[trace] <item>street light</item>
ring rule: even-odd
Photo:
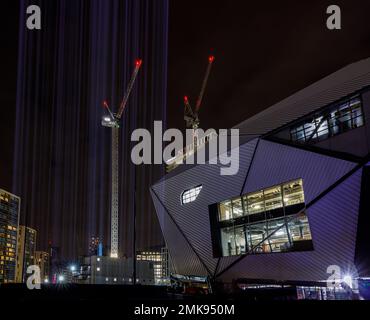
[[[352,288],[353,282],[352,276],[348,274],[346,274],[343,278],[343,282],[344,282],[351,288]]]

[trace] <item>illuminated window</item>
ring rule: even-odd
[[[202,185],[200,185],[198,186],[188,190],[185,190],[182,194],[182,204],[190,203],[191,202],[195,201],[199,194],[202,188]]]
[[[231,201],[229,200],[222,202],[219,205],[219,221],[228,220],[232,219],[232,212]]]
[[[263,193],[264,193],[265,209],[266,211],[275,209],[283,207],[282,206],[282,201],[281,186],[276,186],[278,187],[274,187],[267,189],[265,189]]]
[[[286,206],[304,203],[304,196],[302,184],[302,180],[295,180],[297,181],[290,182],[283,185],[283,195],[284,205]]]
[[[260,192],[257,192],[246,195],[248,212],[250,214],[253,214],[263,212],[265,211],[264,204],[263,191],[258,191]]]
[[[233,199],[224,201],[219,203],[219,221],[224,221],[241,218],[245,216],[264,213],[278,209],[282,210],[283,208],[295,205],[303,204],[304,202],[303,183],[301,178],[284,184],[264,189],[259,191],[246,194],[240,197],[233,198]]]
[[[291,136],[291,140],[296,142],[307,143],[321,141],[335,135],[360,127],[364,125],[364,118],[363,116],[361,99],[358,96],[345,101],[339,105],[331,106],[320,113],[298,125],[290,129]]]
[[[304,212],[305,204],[302,178],[292,181],[224,201],[218,204],[218,223],[214,232],[219,232],[220,234],[222,256],[229,256],[242,255],[248,253],[263,253],[297,251],[312,250],[312,240],[307,217]]]

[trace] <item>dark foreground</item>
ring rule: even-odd
[[[221,293],[213,294],[204,294],[200,293],[194,294],[188,294],[174,293],[165,286],[117,285],[95,285],[73,284],[41,285],[41,289],[36,289],[30,290],[23,284],[9,284],[0,286],[0,302],[11,301],[73,301],[120,302],[123,300],[129,302],[152,301],[213,301],[217,300],[228,301],[234,301],[241,300],[247,302],[276,301],[289,301],[296,300],[295,289],[271,290],[253,290],[248,293],[230,294]]]
[[[168,292],[166,287],[150,286],[134,286],[82,285],[71,284],[67,285],[45,285],[39,290],[29,290],[23,285],[14,285],[0,286],[0,299],[2,307],[10,304],[18,306],[26,304],[33,308],[20,308],[16,311],[43,310],[44,307],[51,308],[56,311],[69,314],[74,311],[67,306],[71,305],[76,306],[89,314],[101,313],[114,314],[119,309],[119,313],[127,319],[175,318],[182,317],[198,319],[218,318],[227,319],[238,319],[257,311],[273,316],[280,313],[284,314],[287,310],[291,312],[295,309],[306,314],[314,316],[318,309],[325,309],[329,312],[339,313],[352,307],[359,312],[359,308],[370,308],[369,301],[306,301],[293,299],[289,292],[256,291],[252,294],[240,294],[228,295],[224,294],[204,295],[188,295],[176,294]]]

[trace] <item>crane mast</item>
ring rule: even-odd
[[[108,112],[108,115],[103,116],[102,121],[102,126],[112,128],[111,158],[111,180],[112,184],[111,189],[111,249],[110,256],[113,258],[118,258],[119,252],[119,180],[119,135],[120,121],[128,101],[142,63],[142,60],[136,60],[135,67],[126,90],[124,96],[117,113],[115,114],[111,111],[106,101],[102,102],[104,107]]]

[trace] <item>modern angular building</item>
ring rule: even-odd
[[[339,270],[336,279],[341,282],[345,278],[362,279],[370,276],[370,123],[370,58],[349,65],[285,99],[236,126],[240,131],[239,170],[236,175],[220,176],[220,166],[208,163],[201,165],[180,165],[151,187],[152,197],[163,234],[177,274],[208,276],[223,283],[290,283],[299,286],[325,284],[332,274],[332,270]]]
[[[14,283],[16,276],[17,241],[17,235],[19,223],[20,202],[20,198],[4,190],[0,189],[0,284],[7,283]]]

